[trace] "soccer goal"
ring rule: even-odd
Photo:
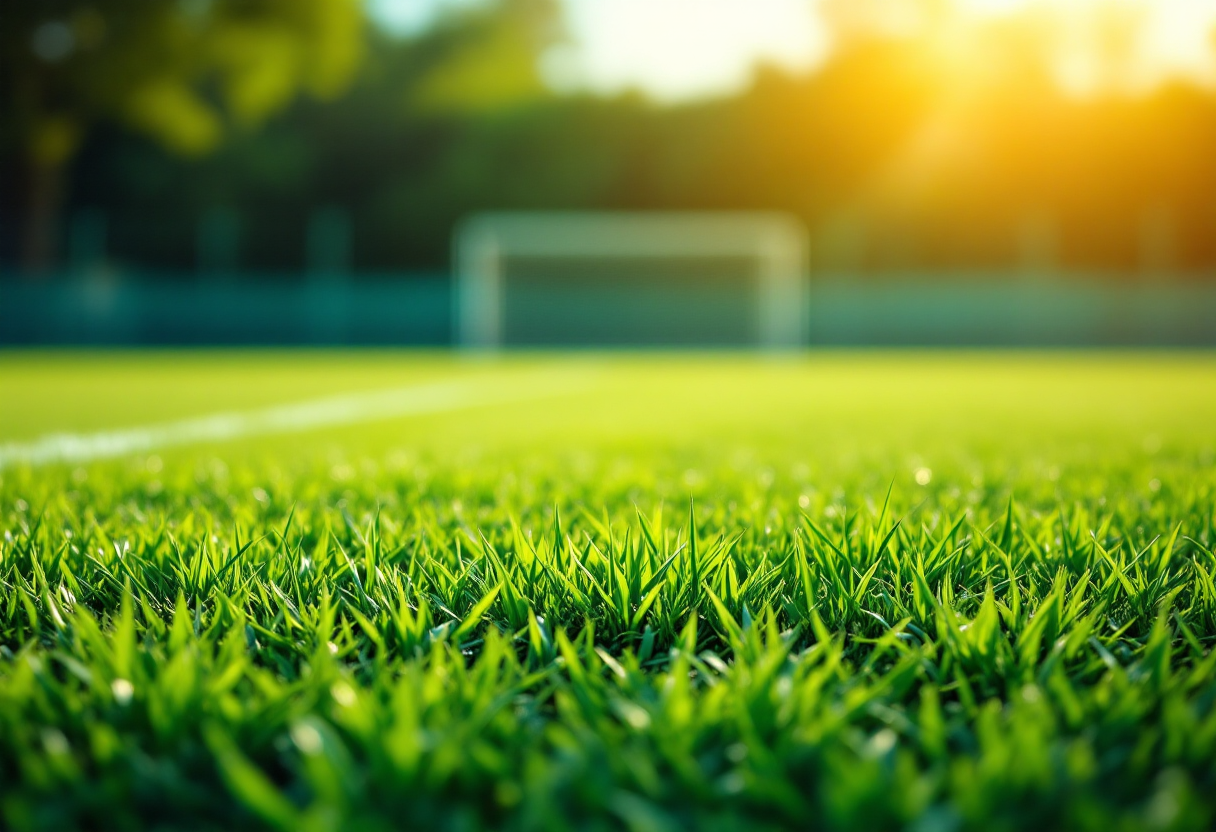
[[[789,216],[766,213],[496,213],[473,216],[458,227],[454,243],[456,286],[455,330],[459,345],[491,349],[503,346],[751,345],[779,349],[795,348],[805,342],[808,244],[804,226]]]

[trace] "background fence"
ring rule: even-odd
[[[246,273],[203,279],[195,275],[98,273],[63,273],[31,281],[11,274],[0,283],[0,344],[9,346],[88,345],[446,345],[452,343],[453,293],[449,276],[441,273],[357,274],[331,278]],[[1122,276],[1074,273],[1036,279],[1012,272],[899,273],[852,278],[838,274],[814,275],[809,295],[809,344],[829,346],[1216,346],[1216,282],[1184,275],[1137,283]],[[619,298],[600,296],[604,316],[618,314],[624,321],[636,300],[623,292]],[[698,297],[691,293],[681,301],[695,317]]]

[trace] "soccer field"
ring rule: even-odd
[[[587,354],[457,358],[447,353],[5,353],[0,372],[0,827],[19,829],[749,829],[1211,829],[1216,822],[1216,359],[1212,354],[823,353],[798,356]]]

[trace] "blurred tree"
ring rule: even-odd
[[[352,79],[362,52],[363,16],[361,0],[110,0],[94,3],[75,0],[5,3],[0,34],[0,71],[11,89],[4,95],[3,140],[23,156],[28,178],[23,251],[26,266],[38,271],[51,261],[67,169],[91,129],[100,122],[116,122],[148,136],[176,154],[195,157],[214,149],[231,129],[256,125],[302,93],[325,99],[339,94]]]
[[[426,69],[413,80],[410,96],[413,107],[427,113],[484,112],[535,101],[551,95],[539,71],[539,56],[563,37],[557,0],[499,0],[495,3],[475,7],[442,20],[438,29],[425,37],[430,54]]]
[[[72,212],[103,208],[106,231],[117,255],[132,265],[193,275],[197,217],[213,207],[234,206],[241,211],[241,267],[295,280],[305,264],[305,233],[313,206],[332,204],[350,213],[350,264],[354,273],[446,269],[451,227],[467,212],[486,209],[779,209],[796,212],[817,235],[817,266],[849,272],[920,269],[1089,269],[1134,275],[1144,261],[1211,277],[1216,255],[1216,96],[1210,86],[1183,81],[1131,91],[1116,86],[1078,95],[1059,78],[1060,10],[1035,3],[1016,13],[957,18],[953,0],[822,0],[821,10],[833,32],[831,52],[814,72],[803,75],[760,67],[749,88],[734,96],[663,107],[638,94],[553,93],[544,84],[545,51],[563,39],[558,0],[453,0],[430,25],[402,37],[372,26],[360,40],[357,5],[296,0],[289,6],[251,0],[186,5],[168,0],[107,0],[104,31],[107,54],[52,85],[50,80],[93,52],[88,16],[54,0],[22,0],[41,15],[0,0],[0,67],[20,69],[26,93],[0,96],[0,107],[44,98],[41,110],[23,103],[20,139],[0,148],[0,176],[14,167],[13,154],[64,146],[54,129],[33,130],[32,115],[71,115],[86,127],[105,120],[73,165]],[[302,67],[275,38],[251,34],[256,50],[215,47],[223,14],[272,27],[343,8],[360,73],[341,100],[328,103],[308,75],[333,59]],[[129,64],[178,78],[193,121],[148,93],[127,106],[78,91]],[[115,45],[117,26],[141,23],[122,9],[141,9],[165,23],[201,20],[208,25],[176,46],[126,56]],[[231,129],[258,121],[291,97],[296,101],[262,131]],[[25,216],[7,191],[0,191],[0,211]],[[16,251],[0,221],[0,257]],[[158,137],[166,150],[150,149],[132,130]],[[43,23],[67,20],[70,38]],[[204,159],[192,158],[224,138],[231,139]],[[5,108],[0,128],[18,124]],[[252,63],[232,70],[233,53]],[[237,96],[237,77],[253,92]]]

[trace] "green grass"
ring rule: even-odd
[[[680,356],[462,361],[435,355],[0,355],[0,442],[25,442],[48,432],[101,430],[439,378],[495,378],[531,399],[255,440],[157,450],[107,461],[0,469],[0,827],[19,829],[690,829],[1211,829],[1216,820],[1216,359],[1206,355],[817,355],[797,360]],[[587,384],[563,392],[535,371],[555,367]]]

